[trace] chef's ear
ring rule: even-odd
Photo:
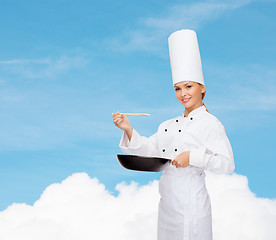
[[[206,91],[206,89],[204,85],[199,83],[198,83],[201,87],[201,93],[207,92]]]

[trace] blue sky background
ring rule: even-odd
[[[167,39],[173,31],[185,28],[191,28],[197,31],[203,66],[203,70],[207,93],[204,102],[210,113],[216,116],[224,125],[233,149],[237,174],[247,175],[250,189],[259,197],[276,198],[275,156],[276,84],[276,30],[276,0],[254,1],[247,0],[217,1],[127,1],[43,0],[10,1],[2,0],[0,10],[0,194],[0,211],[14,202],[24,202],[30,204],[37,200],[45,188],[55,182],[59,182],[75,172],[86,172],[92,177],[96,177],[105,184],[108,190],[116,194],[115,185],[122,181],[129,182],[133,180],[143,184],[160,177],[160,173],[155,174],[127,171],[120,166],[115,155],[121,152],[118,146],[122,132],[113,125],[111,113],[118,110],[122,112],[143,112],[150,113],[152,117],[129,117],[133,127],[145,136],[149,136],[155,132],[161,122],[179,115],[184,110],[175,97],[172,85]]]

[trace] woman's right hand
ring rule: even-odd
[[[116,126],[121,129],[125,131],[129,131],[132,130],[132,126],[131,126],[129,121],[127,117],[125,117],[127,116],[118,112],[114,113],[112,113],[113,121]]]
[[[125,117],[127,116],[118,112],[114,113],[112,113],[113,121],[116,126],[121,129],[125,131],[128,137],[129,141],[131,140],[133,132],[132,126],[131,126],[129,121],[127,117]]]

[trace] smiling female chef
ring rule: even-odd
[[[178,30],[169,36],[169,48],[173,81],[176,97],[185,108],[181,116],[166,121],[160,124],[158,130],[155,134],[148,138],[139,135],[137,131],[132,128],[126,116],[118,112],[113,114],[113,120],[115,125],[124,131],[120,144],[122,151],[129,154],[134,154],[144,156],[164,157],[173,160],[164,171],[159,183],[159,190],[161,198],[159,203],[158,216],[158,240],[212,240],[212,221],[211,206],[208,192],[205,186],[205,175],[204,170],[208,170],[216,173],[233,173],[235,167],[232,149],[222,124],[216,117],[208,112],[202,101],[206,93],[202,70],[200,55],[196,33],[192,30]]]

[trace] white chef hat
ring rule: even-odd
[[[169,44],[169,48],[171,67],[173,82],[173,84],[183,81],[193,81],[205,85],[203,77],[201,61],[199,49],[197,38],[195,31],[187,29],[183,29],[185,30],[180,30],[173,33],[169,36],[168,40]]]

